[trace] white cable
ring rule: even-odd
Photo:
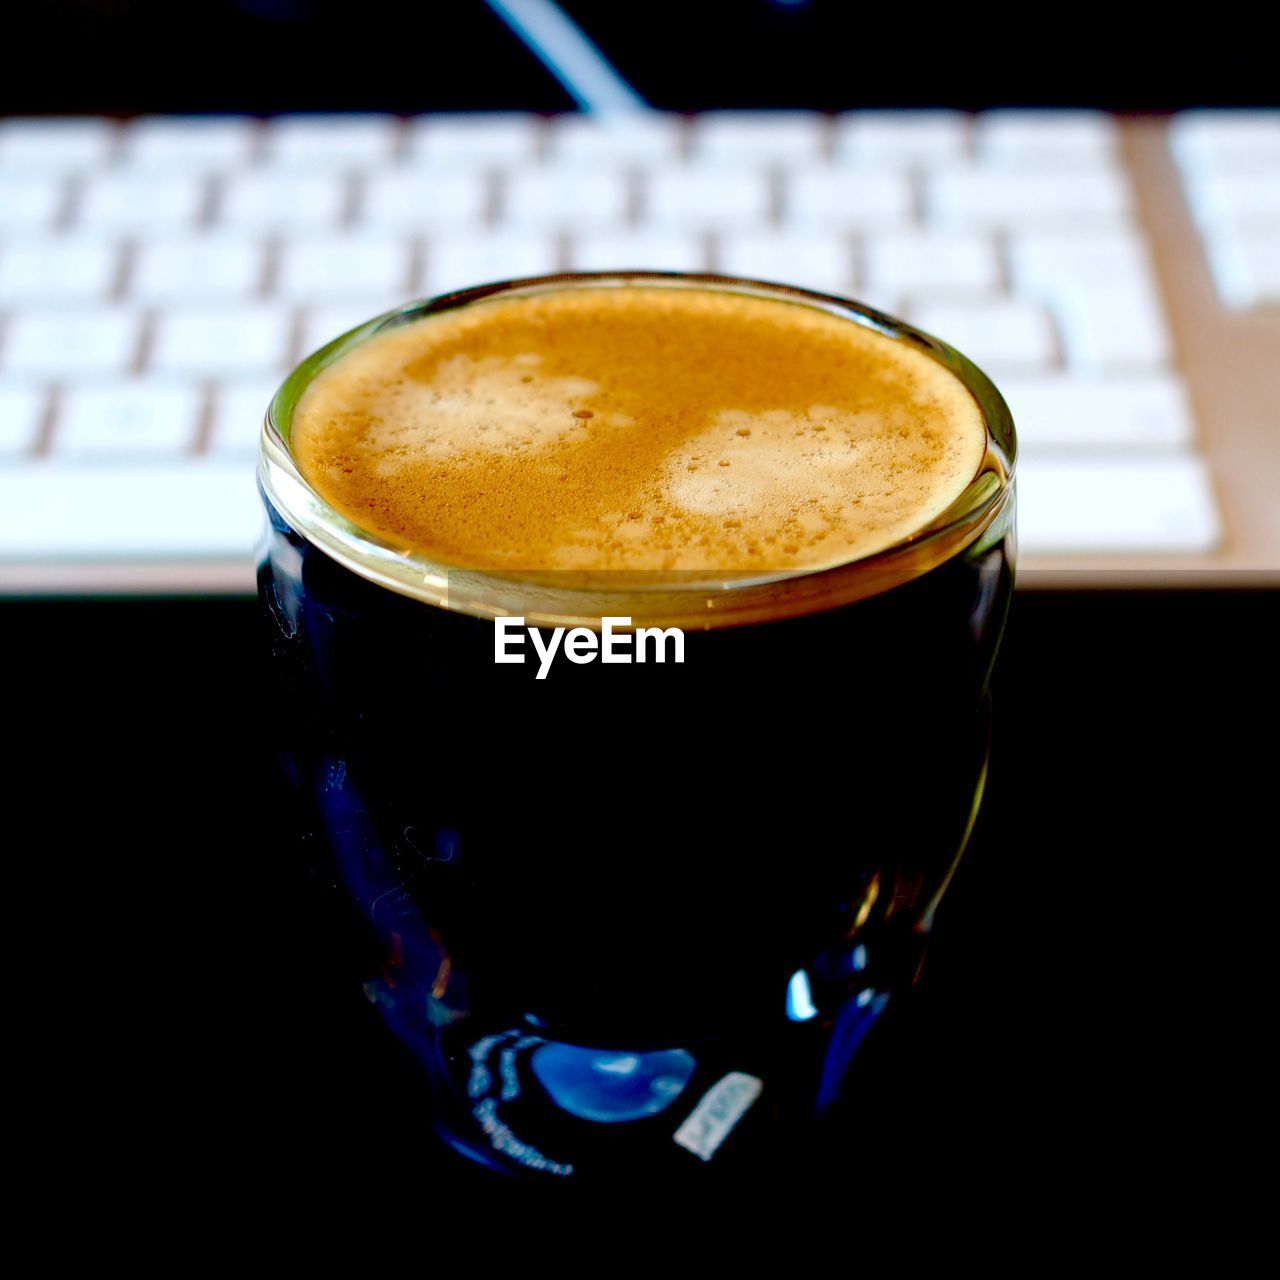
[[[584,112],[603,115],[647,110],[647,104],[621,76],[582,30],[552,0],[487,0],[489,5],[512,29],[568,91]]]

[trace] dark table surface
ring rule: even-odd
[[[974,839],[939,918],[926,978],[898,1027],[877,1087],[884,1089],[883,1153],[832,1173],[853,1187],[878,1168],[922,1186],[1022,1203],[1049,1197],[1123,1198],[1134,1180],[1197,1187],[1223,1167],[1225,1143],[1260,1127],[1275,852],[1276,594],[1245,592],[1018,594],[995,688],[995,742],[989,791]],[[177,1185],[195,1184],[231,1159],[247,1199],[308,1181],[358,1199],[370,1182],[435,1187],[467,1177],[431,1154],[413,1072],[357,999],[340,1008],[308,985],[308,957],[319,943],[295,928],[290,879],[279,863],[269,746],[273,699],[261,665],[254,603],[226,601],[8,602],[0,610],[9,676],[7,738],[20,763],[9,796],[10,931],[20,954],[16,995],[25,1092],[49,1124],[43,1158],[59,1169],[96,1170],[124,1145]]]

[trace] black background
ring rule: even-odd
[[[652,105],[670,109],[783,106],[841,109],[866,106],[1060,104],[1154,111],[1217,103],[1275,103],[1275,16],[1263,6],[1186,11],[1091,2],[1058,6],[870,5],[828,0],[788,5],[766,0],[576,0],[564,5]],[[404,111],[507,108],[546,111],[572,109],[572,100],[480,0],[151,0],[45,0],[6,7],[3,36],[14,52],[0,81],[0,112],[258,111],[362,109]]]

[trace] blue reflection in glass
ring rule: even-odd
[[[845,1002],[836,1018],[823,1067],[817,1106],[820,1113],[835,1103],[841,1094],[844,1079],[864,1039],[887,1005],[889,998],[887,993],[875,993],[869,988],[865,988],[854,997]]]
[[[813,1001],[809,977],[805,970],[800,969],[793,974],[788,984],[786,1002],[786,1011],[788,1019],[794,1022],[809,1021],[816,1017],[819,1012]]]
[[[530,1059],[534,1074],[556,1104],[571,1115],[603,1124],[633,1121],[661,1113],[684,1091],[696,1066],[693,1056],[683,1049],[629,1053],[548,1042],[539,1047]]]

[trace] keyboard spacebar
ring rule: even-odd
[[[1190,451],[1169,451],[1146,455],[1027,457],[1020,463],[1018,485],[1019,551],[1034,555],[1088,555],[1203,554],[1213,551],[1221,541],[1221,525],[1209,472],[1204,460]]]
[[[82,561],[235,559],[249,564],[265,521],[251,466],[190,460],[172,464],[69,465],[63,462],[43,462],[0,468],[0,560]]]

